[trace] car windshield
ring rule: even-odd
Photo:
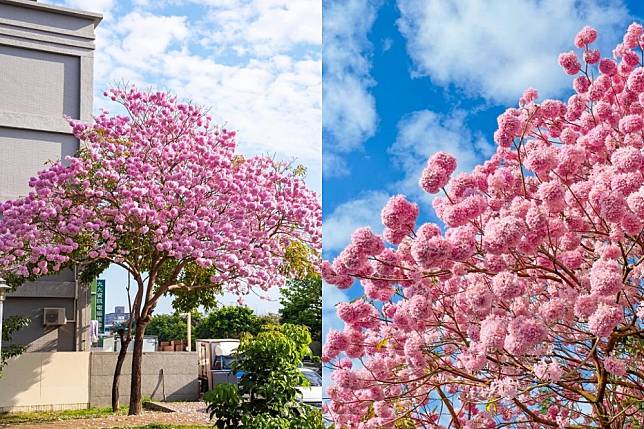
[[[314,371],[310,370],[302,370],[302,374],[309,380],[311,386],[322,386],[322,379],[318,373]]]

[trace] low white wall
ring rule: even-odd
[[[44,352],[42,353],[26,353],[10,361],[4,369],[0,378],[0,412],[14,411],[71,409],[88,408],[89,402],[90,352]]]

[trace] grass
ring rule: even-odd
[[[94,408],[74,410],[31,412],[0,413],[0,425],[18,424],[25,423],[37,423],[61,420],[92,418],[113,415],[111,407],[104,408]],[[125,414],[128,407],[122,407],[116,414]]]

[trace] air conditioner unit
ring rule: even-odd
[[[43,326],[58,326],[63,325],[67,322],[64,308],[44,308],[43,321]]]

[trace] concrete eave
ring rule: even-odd
[[[26,8],[40,10],[63,15],[93,20],[95,29],[103,18],[103,15],[98,13],[78,10],[64,7],[47,4],[39,3],[37,1],[29,0],[0,0],[0,4],[4,4]]]

